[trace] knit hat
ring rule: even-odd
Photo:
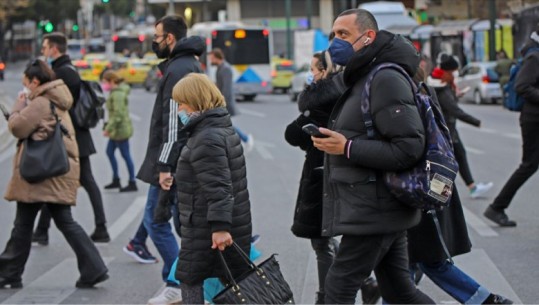
[[[459,66],[459,64],[455,57],[445,53],[441,53],[438,58],[439,65],[441,69],[447,71],[451,71],[458,70]]]

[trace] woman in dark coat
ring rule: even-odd
[[[483,183],[475,183],[467,160],[466,151],[457,131],[456,126],[457,119],[477,127],[481,127],[481,121],[466,112],[458,106],[458,99],[460,95],[455,83],[455,79],[453,73],[458,70],[459,65],[456,59],[449,55],[442,53],[439,57],[439,66],[433,70],[428,82],[435,90],[446,124],[450,131],[454,147],[455,156],[459,165],[459,172],[469,190],[470,195],[473,199],[480,197],[489,191],[493,187],[493,182]]]
[[[246,166],[240,139],[234,130],[222,94],[205,74],[191,73],[178,82],[173,89],[173,98],[179,105],[179,118],[188,137],[180,156],[175,177],[178,188],[178,204],[181,227],[181,248],[175,277],[181,282],[183,304],[204,304],[203,289],[203,282],[206,278],[215,277],[226,279],[217,251],[222,251],[232,273],[236,277],[248,270],[248,266],[234,249],[224,249],[235,243],[241,247],[245,253],[250,253],[250,241],[252,230],[249,194],[247,189]]]
[[[408,248],[409,258],[412,274],[419,268],[426,275],[438,286],[462,304],[513,304],[510,300],[499,295],[493,294],[448,260],[452,257],[471,252],[471,245],[461,203],[457,189],[454,186],[450,205],[442,210],[422,213],[422,219],[418,225],[408,230]],[[440,108],[435,92],[429,87],[435,107]],[[440,233],[436,228],[433,216],[428,213],[435,213],[440,225]],[[416,76],[415,81],[422,81],[424,78],[419,70]],[[449,256],[444,251],[440,238],[442,238],[447,248]]]

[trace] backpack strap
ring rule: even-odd
[[[387,69],[392,69],[397,71],[405,77],[409,83],[413,91],[414,95],[414,102],[415,100],[415,95],[418,89],[413,81],[403,68],[396,64],[392,63],[385,63],[378,65],[371,71],[367,77],[367,81],[363,90],[361,100],[361,105],[362,113],[364,121],[367,131],[367,135],[369,139],[374,139],[375,132],[372,117],[370,110],[370,90],[372,82],[375,76],[380,70]]]
[[[55,105],[52,100],[49,100],[51,112],[55,119],[57,124],[59,124],[60,129],[64,135],[70,138],[70,136],[69,132],[66,127],[62,124],[55,110]]]

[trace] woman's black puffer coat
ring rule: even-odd
[[[211,249],[212,243],[212,233],[218,231],[229,231],[234,241],[249,255],[252,229],[249,194],[247,189],[246,166],[240,139],[234,130],[227,109],[222,107],[203,112],[200,116],[194,118],[184,127],[188,135],[188,140],[182,151],[179,159],[175,178],[178,186],[178,203],[181,227],[181,248],[176,275],[177,279],[190,285],[200,283],[205,279],[211,277],[225,278],[216,250]],[[225,258],[235,278],[246,271],[248,267],[231,246],[224,251]]]
[[[305,151],[305,159],[294,214],[293,224],[291,228],[294,235],[305,238],[321,238],[322,208],[323,172],[323,163],[324,153],[314,147],[310,136],[301,129],[304,125],[312,123],[320,127],[326,127],[329,117],[334,105],[345,89],[342,79],[342,74],[336,74],[306,87],[303,92],[299,95],[298,102],[298,106],[301,113],[298,118],[288,125],[285,132],[285,138],[290,145],[294,146],[298,146]]]

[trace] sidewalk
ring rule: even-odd
[[[7,122],[4,118],[0,118],[0,153],[2,153],[9,147],[15,143],[15,138],[11,134],[8,129]],[[0,88],[0,102],[9,110],[11,109],[14,102],[12,98],[8,97],[5,93],[5,91]]]

